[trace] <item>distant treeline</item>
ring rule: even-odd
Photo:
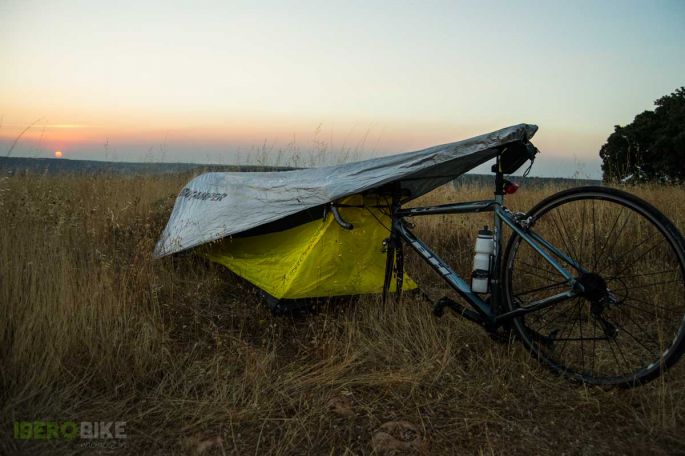
[[[252,165],[228,165],[185,163],[110,162],[102,161],[42,158],[0,157],[0,174],[5,175],[28,174],[90,174],[151,175],[178,174],[212,172],[241,172],[280,171],[293,170],[298,168]],[[601,181],[594,180],[534,177],[511,177],[512,181],[529,186],[572,183],[579,185],[596,184]],[[493,185],[493,178],[492,174],[465,174],[454,181],[455,188],[464,185]]]
[[[512,176],[507,179],[519,185],[529,187],[534,187],[552,185],[562,185],[567,186],[571,184],[575,186],[588,185],[596,185],[601,184],[600,180],[568,178],[544,177],[532,177]],[[466,174],[453,181],[453,185],[457,189],[462,186],[471,185],[494,186],[493,174]]]
[[[250,165],[243,166],[233,165],[204,164],[190,163],[160,163],[138,162],[115,162],[88,160],[56,159],[49,158],[0,157],[0,172],[5,175],[24,174],[118,174],[126,175],[155,174],[171,174],[195,172],[219,172],[242,171],[248,172],[263,171],[278,171],[292,169],[285,167]]]

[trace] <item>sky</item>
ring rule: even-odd
[[[654,100],[685,84],[685,2],[681,0],[628,1],[385,1],[190,1],[0,0],[0,156],[53,157],[58,149],[64,158],[129,161],[166,161],[319,165],[409,151],[466,138],[523,122],[541,127],[533,141],[542,152],[530,175],[600,178],[599,149],[616,125],[630,123],[635,115],[653,107]]]

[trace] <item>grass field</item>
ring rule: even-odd
[[[374,296],[325,307],[308,316],[274,317],[261,305],[254,288],[222,268],[190,254],[153,261],[150,254],[171,210],[175,196],[189,176],[136,177],[14,176],[0,179],[0,454],[90,453],[81,440],[24,441],[13,438],[14,421],[126,421],[124,448],[94,448],[98,452],[117,454],[366,454],[385,447],[381,429],[413,441],[409,452],[433,454],[685,454],[685,361],[649,385],[630,390],[604,390],[570,384],[537,364],[519,343],[497,343],[474,325],[450,315],[436,320],[427,302],[416,297],[384,305]],[[469,272],[475,233],[488,218],[434,217],[416,229],[463,273]],[[681,230],[685,229],[685,189],[645,187],[633,189],[669,215]],[[410,255],[407,269],[434,299],[441,296],[443,286]],[[525,209],[560,188],[523,188],[508,201],[513,208]],[[459,199],[487,199],[491,189],[466,185],[458,190]],[[424,201],[445,202],[456,193],[452,188],[444,188],[424,197]]]

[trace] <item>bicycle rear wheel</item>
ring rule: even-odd
[[[558,193],[542,201],[529,212],[530,228],[579,264],[578,268],[568,267],[585,290],[579,296],[515,319],[513,325],[525,345],[536,358],[563,376],[590,384],[632,386],[652,380],[677,361],[685,348],[685,242],[675,226],[653,206],[626,192],[604,187],[582,187]],[[525,306],[535,301],[567,290],[569,286],[560,274],[514,232],[504,252],[502,277],[504,304],[510,310]]]

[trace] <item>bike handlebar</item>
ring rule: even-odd
[[[331,211],[333,214],[334,218],[339,225],[344,229],[348,230],[352,230],[354,226],[350,223],[345,221],[341,216],[339,212],[337,207],[333,205],[331,205]]]

